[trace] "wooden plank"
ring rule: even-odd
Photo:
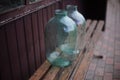
[[[90,38],[90,36],[92,34],[92,32],[94,29],[97,23],[97,21],[93,21],[90,26],[90,24],[88,30],[85,36],[85,39],[86,40],[85,43],[83,44],[84,48],[86,48],[86,51],[82,53],[84,53],[82,57],[84,57],[86,54],[85,53],[87,53],[89,49],[87,46],[89,45],[89,41],[90,41],[90,39],[88,39],[88,38]],[[81,60],[78,59],[77,64],[76,64],[76,67],[73,73],[69,79],[73,79],[74,80],[73,78],[74,78],[74,77],[76,74],[75,74],[77,71],[80,65],[81,65]],[[87,39],[86,39],[87,38]]]
[[[41,58],[42,64],[45,60],[45,45],[44,34],[44,30],[43,19],[42,10],[41,10],[39,11],[38,12],[38,24],[39,36],[40,40],[39,38],[40,42],[39,41],[40,44],[40,48],[41,54]]]
[[[56,3],[55,4],[55,9],[59,9],[60,5],[60,3],[58,2]]]
[[[92,59],[93,53],[93,47],[92,46],[94,45],[90,44],[89,43],[90,52],[86,54],[83,60],[79,66],[79,67],[73,79],[78,80],[84,80],[84,77],[86,70],[87,69],[91,59]],[[97,40],[100,36],[97,35],[100,34],[101,31],[102,33],[102,28],[104,24],[104,22],[103,21],[99,21],[99,22],[95,31],[94,35],[91,40],[93,40],[97,38]]]
[[[48,21],[48,16],[47,7],[43,8],[42,11],[43,21],[43,25],[45,31],[45,29],[46,25]]]
[[[52,17],[51,9],[52,5],[50,5],[47,9],[49,16],[48,14],[48,19],[49,21]]]
[[[72,65],[66,68],[63,68],[62,71],[60,70],[57,75],[55,79],[53,80],[69,80],[70,77],[73,73],[75,69],[76,65],[78,61],[79,59],[79,61],[82,60],[82,59],[84,55],[83,56],[82,52],[78,55],[76,56],[78,56],[76,60],[72,63]]]
[[[25,36],[26,42],[27,52],[28,62],[30,75],[32,75],[34,73],[35,69],[35,59],[34,54],[34,50],[33,46],[34,48],[33,43],[33,38],[31,24],[31,15],[28,15],[24,17],[24,21],[25,25],[24,23],[25,27],[24,25],[25,31]]]
[[[87,32],[89,28],[92,21],[91,19],[87,19],[85,28],[85,32]]]
[[[39,37],[38,33],[39,35],[38,30],[38,23],[37,16],[37,12],[36,12],[32,14],[32,24],[33,36],[34,48],[35,52],[34,50],[35,55],[35,59],[36,69],[41,65],[40,54],[40,48],[39,41]]]
[[[85,35],[85,39],[86,41],[85,42],[89,40],[91,35],[93,32],[93,31],[97,24],[97,22],[98,21],[94,20],[93,21],[87,33],[89,33]]]
[[[93,54],[93,50],[91,51],[86,54],[85,55],[85,56],[82,61],[76,73],[75,74],[74,78],[72,79],[75,80],[84,80],[84,78],[83,78],[88,65],[90,61]]]
[[[24,27],[22,26],[24,26],[23,22],[23,18],[16,20],[16,24],[15,25],[17,38],[18,48],[20,60],[20,64],[21,68],[22,79],[24,80],[29,78],[28,64],[27,54],[25,42],[25,37],[24,33],[25,35],[24,31]]]
[[[80,50],[83,45],[82,46],[86,33],[87,33],[87,29],[89,29],[89,25],[90,26],[92,21],[89,19],[86,21],[85,30],[85,32],[83,33],[81,33],[81,26],[79,24],[78,29],[78,34],[77,38],[76,45],[77,50]]]
[[[39,67],[41,68],[38,68],[34,74],[33,74],[29,80],[41,80],[41,79],[45,74],[48,70],[50,66],[50,63],[47,61],[46,61]]]
[[[51,9],[52,16],[54,16],[55,13],[54,4],[52,4]]]
[[[90,39],[90,44],[89,44],[91,48],[95,47],[95,45],[98,40],[99,39],[102,32],[102,28],[104,27],[104,21],[100,20],[97,25],[97,27],[92,34],[94,35],[90,37],[92,37],[91,41]]]
[[[95,27],[96,29],[97,21],[95,20],[94,19],[91,25],[89,31],[88,29],[88,34],[85,35],[85,43],[83,44],[88,44],[86,46],[87,50],[89,50],[88,46],[89,47],[90,40],[91,42],[91,37],[94,32]]]
[[[90,43],[94,43],[94,47],[95,45],[95,44],[99,38],[101,34],[99,33],[103,33],[101,31],[104,26],[104,21],[100,20],[98,23],[97,27],[94,33],[92,34],[94,34],[92,39],[91,40],[92,42]]]
[[[1,63],[0,68],[0,80],[13,80],[12,77],[11,71],[13,70],[11,70],[10,57],[8,52],[7,43],[5,29],[4,28],[7,27],[7,26],[8,25],[4,26],[5,27],[1,29],[0,30],[0,65]]]
[[[18,49],[16,35],[15,26],[14,22],[7,24],[6,30],[7,36],[8,49],[10,58],[10,62],[12,70],[12,73],[11,71],[13,78],[13,80],[21,80],[21,68],[20,70],[21,66],[20,68],[20,62]]]
[[[58,67],[52,67],[42,80],[49,80],[47,79],[52,80],[54,80],[57,75],[58,71],[59,73],[60,68]]]
[[[63,69],[63,73],[62,71],[60,75],[60,73],[58,74],[56,75],[58,75],[55,80],[59,80],[57,79],[61,80],[65,80],[69,79],[69,78],[71,75],[73,71],[76,66],[77,62],[80,60],[82,60],[83,56],[82,51],[78,56],[76,60],[74,62],[70,67],[66,68]],[[91,21],[92,20],[87,20],[86,22],[86,26],[84,27],[88,27],[90,25]],[[77,36],[78,40],[77,38],[77,44],[79,44],[80,34],[78,33],[78,38]],[[78,28],[78,32],[80,30],[80,28]],[[79,45],[77,46],[78,48],[79,50]],[[78,27],[80,27],[79,25]],[[83,48],[84,48],[84,47],[83,46]]]

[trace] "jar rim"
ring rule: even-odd
[[[66,9],[68,10],[71,9],[69,10],[74,9],[76,10],[77,9],[77,5],[66,5]]]
[[[55,11],[55,15],[61,15],[66,16],[67,15],[67,11],[65,10],[60,9],[56,9]]]

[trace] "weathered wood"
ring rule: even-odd
[[[91,40],[91,44],[92,42],[94,47],[96,45],[93,43],[96,43],[100,36],[102,32],[101,31],[104,26],[104,21],[99,21],[96,29],[94,33],[92,34],[94,34],[92,39]]]
[[[9,49],[8,50],[10,63],[11,65],[11,70],[15,72],[11,72],[13,78],[11,79],[14,80],[21,80],[21,73],[20,60],[18,49],[18,47],[16,38],[16,34],[15,25],[13,21],[11,24],[10,23],[6,29],[7,39],[7,41]]]
[[[58,74],[60,76],[57,76],[56,80],[59,80],[57,79],[61,80],[65,80],[69,79],[69,78],[73,72],[74,68],[75,68],[77,63],[78,63],[78,61],[82,60],[83,56],[82,52],[83,54],[83,51],[81,51],[79,55],[76,56],[78,56],[76,60],[74,62],[70,67],[66,68],[63,69],[63,73],[62,71],[60,75]],[[79,32],[81,28],[81,26],[78,26],[78,31],[77,44],[77,49],[79,49],[80,44],[81,34]],[[91,21],[92,20],[87,20],[86,23],[85,29],[86,27],[85,31],[89,25],[90,25]],[[85,47],[84,45],[83,49]]]
[[[104,21],[99,21],[97,25],[97,27],[95,31],[93,32],[94,34],[91,40],[92,42],[93,40],[92,44],[93,43],[92,45],[90,42],[89,46],[90,50],[85,56],[83,60],[79,66],[79,67],[73,79],[74,80],[84,80],[84,77],[86,70],[87,69],[91,59],[93,55],[93,46],[95,45],[93,45],[99,38],[101,36],[99,36],[101,33],[102,29],[104,25]]]
[[[31,75],[34,73],[35,69],[35,56],[34,52],[33,39],[32,25],[31,22],[31,15],[27,15],[24,19],[25,23],[24,26],[25,32],[25,36],[26,40],[25,38],[26,42],[27,53],[27,57],[28,61],[30,76]],[[28,23],[29,23],[29,24],[28,25]]]
[[[97,24],[97,21],[93,21],[91,24],[90,26],[89,24],[89,27],[85,36],[85,39],[83,47],[84,45],[84,49],[85,49],[87,50],[83,52],[82,59],[84,57],[89,50],[89,47],[88,47],[90,40],[90,36],[92,33],[94,29],[96,24]],[[69,78],[72,79],[73,79],[76,74],[75,74],[78,70],[78,69],[81,64],[81,59],[80,61],[78,57],[78,63],[77,61],[76,67],[71,77]],[[87,38],[87,39],[86,40],[86,38]]]
[[[89,51],[85,56],[82,61],[81,64],[80,63],[78,70],[77,68],[77,72],[76,72],[74,77],[73,80],[84,80],[83,77],[84,79],[84,75],[88,65],[93,54],[93,51]]]
[[[39,67],[41,68],[38,68],[34,74],[33,74],[29,80],[40,80],[48,70],[50,66],[50,63],[47,61],[46,61]]]
[[[40,54],[40,48],[39,41],[39,37],[38,33],[39,35],[38,30],[38,24],[37,17],[37,13],[38,12],[32,14],[32,24],[33,38],[33,43],[35,56],[35,65],[36,69],[41,65]]]
[[[81,34],[81,25],[78,26],[78,34],[76,43],[76,47],[79,51],[80,49],[82,45],[81,45],[84,40],[85,37],[84,36],[87,32],[87,30],[89,27],[92,21],[89,19],[86,21],[85,30],[84,29],[85,32],[83,34],[83,30]]]
[[[92,20],[90,19],[89,18],[86,22],[86,23],[85,31],[86,33],[89,28],[90,23],[91,25]]]
[[[44,62],[45,60],[45,53],[44,55],[45,51],[45,46],[44,42],[45,44],[44,39],[44,31],[43,22],[42,18],[43,20],[42,10],[41,10],[39,11],[38,12],[38,17],[37,15],[38,19],[38,28],[39,38],[40,42],[39,40],[41,54],[39,55],[41,55],[40,59],[41,57],[41,62]]]
[[[36,11],[40,11],[38,10],[43,9],[48,6],[53,5],[56,3],[58,3],[62,1],[60,0],[53,0],[45,1],[47,0],[43,0],[30,4],[28,0],[27,2],[28,2],[25,6],[23,5],[16,7],[13,9],[12,7],[12,10],[8,10],[7,13],[5,10],[5,13],[1,13],[0,11],[1,14],[0,15],[1,18],[0,19],[0,27],[3,25],[18,19],[27,15],[35,12]]]
[[[54,79],[59,71],[61,69],[58,67],[52,67],[46,75],[42,80],[49,80],[47,79],[51,80],[55,80]]]
[[[29,67],[28,63],[27,54],[25,41],[25,37],[24,33],[25,35],[24,30],[23,24],[24,26],[23,22],[23,18],[22,18],[18,20],[17,20],[15,25],[17,26],[15,26],[16,30],[17,39],[18,47],[19,54],[20,60],[20,61],[21,66],[20,64],[21,68],[22,79],[24,80],[29,78],[29,74],[28,65]],[[19,24],[19,28],[18,26]]]
[[[89,33],[85,35],[85,39],[86,41],[85,42],[89,40],[91,35],[93,32],[93,31],[97,24],[97,21],[95,19],[89,27],[91,28],[89,28],[87,33]]]
[[[59,72],[58,76],[56,76],[55,80],[69,80],[70,77],[73,73],[76,67],[76,63],[77,65],[78,61],[82,61],[82,59],[84,55],[82,53],[84,52],[81,52],[80,55],[79,54],[77,58],[72,64],[72,65],[66,68],[62,69],[62,72],[60,69],[60,74]]]
[[[83,79],[85,72],[88,66],[90,60],[93,54],[93,44],[91,44],[92,40],[95,40],[92,42],[96,42],[97,40],[95,39],[97,35],[97,39],[98,38],[102,28],[104,24],[104,21],[99,21],[99,22],[95,20],[91,21],[92,20],[87,20],[86,25],[86,30],[85,28],[86,33],[85,35],[84,42],[85,44],[83,45],[83,49],[80,53],[77,58],[72,64],[71,66],[64,68],[54,67],[50,67],[50,64],[48,63],[47,63],[41,66],[44,66],[49,64],[49,66],[46,66],[46,69],[42,68],[44,69],[41,69],[41,67],[37,70],[35,74],[29,79],[32,80],[49,80],[47,79],[52,80],[79,80]],[[80,41],[80,37],[81,37],[79,33],[78,34],[78,42],[77,40],[78,44]],[[45,72],[42,72],[41,70],[45,70]],[[79,27],[78,30],[80,29]]]
[[[1,62],[0,71],[0,79],[3,80],[12,80],[11,67],[9,56],[11,54],[8,53],[7,42],[6,37],[5,28],[1,29],[0,30],[0,64]],[[6,26],[5,25],[5,27],[6,27]]]

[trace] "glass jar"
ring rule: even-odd
[[[83,15],[77,10],[77,6],[75,5],[68,5],[67,4],[66,9],[68,12],[68,16],[73,19],[76,23],[78,25],[86,26],[85,25],[85,19]]]
[[[84,43],[85,35],[84,37],[85,31],[85,24],[86,22],[84,16],[77,10],[77,6],[75,5],[67,5],[66,8],[67,12],[68,10],[68,15],[70,18],[74,20],[78,27],[77,26],[78,30],[78,35],[80,36],[76,37],[79,39],[77,39],[78,41],[76,42],[80,42],[76,44],[77,46],[76,45],[77,49],[77,51],[79,54],[81,50],[83,50],[85,44]]]
[[[75,54],[76,56],[75,51],[76,53],[75,49],[77,34],[77,27],[75,23],[72,19],[67,16],[67,11],[58,9],[58,10],[55,11],[55,15],[54,17],[50,19],[46,26],[45,32],[45,36],[46,52],[46,57],[47,59],[52,65],[60,67],[64,67],[69,66],[74,59],[75,59]]]

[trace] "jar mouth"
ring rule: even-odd
[[[59,9],[56,9],[55,11],[55,15],[66,16],[67,15],[67,11]]]
[[[77,6],[75,5],[67,5],[66,8],[68,10],[77,10]]]

